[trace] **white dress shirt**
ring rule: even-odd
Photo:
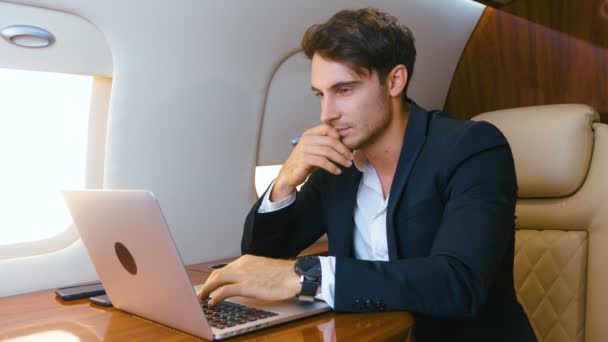
[[[354,231],[353,238],[354,254],[357,259],[364,260],[388,260],[388,253],[386,229],[386,215],[388,200],[384,195],[379,177],[375,169],[362,153],[355,151],[354,156],[354,163],[356,168],[364,174],[359,185],[354,212]],[[320,257],[322,273],[321,293],[316,297],[324,300],[329,306],[334,307],[335,273],[335,257],[330,256],[326,257]],[[269,196],[274,185],[274,181],[268,190],[258,211],[260,213],[267,213],[279,210],[293,203],[297,197],[295,193],[277,202],[271,202]]]

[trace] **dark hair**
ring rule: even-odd
[[[311,26],[304,34],[301,44],[302,49],[310,60],[316,52],[326,59],[348,63],[356,72],[361,73],[364,69],[371,73],[376,70],[380,83],[384,82],[389,72],[397,65],[402,64],[407,68],[408,78],[403,94],[403,101],[407,101],[407,92],[413,73],[416,54],[413,35],[410,29],[404,25],[400,25],[396,17],[373,8],[365,8],[357,10],[343,10],[337,13],[324,23]]]

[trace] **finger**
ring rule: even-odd
[[[209,300],[209,305],[214,306],[220,303],[225,299],[231,297],[245,295],[241,292],[242,286],[239,284],[229,284],[219,288],[214,294],[210,301]]]
[[[212,285],[209,285],[208,282],[206,282],[197,294],[199,301],[201,301],[205,300],[214,289],[213,289]]]
[[[231,278],[231,273],[221,272],[219,270],[213,272],[208,278],[201,290],[198,296],[200,301],[208,298],[209,294],[216,290],[218,288],[226,284],[230,283],[235,281]]]
[[[316,167],[324,169],[329,172],[335,175],[340,175],[342,172],[335,164],[331,162],[326,158],[321,156],[310,155],[306,157],[307,161],[307,163]]]
[[[324,134],[325,135],[339,140],[340,138],[340,136],[338,132],[333,126],[325,124],[323,124],[321,129]]]
[[[302,146],[311,145],[318,145],[329,146],[349,160],[353,160],[353,153],[339,140],[332,137],[314,136],[313,138],[312,136],[307,138],[307,142]]]
[[[327,136],[335,138],[339,140],[340,136],[336,129],[332,126],[327,124],[321,124],[310,129],[305,132],[304,132],[303,136],[312,135],[323,136]]]
[[[314,145],[310,146],[306,146],[304,149],[304,152],[310,154],[324,157],[332,162],[340,164],[346,167],[350,167],[352,164],[351,160],[346,157],[334,149],[333,146],[319,145]]]

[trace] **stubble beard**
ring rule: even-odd
[[[364,150],[372,146],[377,142],[378,142],[383,135],[389,128],[392,121],[392,117],[390,113],[384,110],[385,111],[377,111],[378,115],[383,112],[383,119],[381,123],[376,127],[370,129],[369,131],[370,133],[368,137],[359,143],[358,150]],[[383,106],[382,109],[386,109]]]

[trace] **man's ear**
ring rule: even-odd
[[[389,91],[391,96],[396,97],[402,94],[404,90],[408,80],[408,73],[406,67],[402,64],[398,64],[400,65],[395,66],[387,76],[387,83]]]

